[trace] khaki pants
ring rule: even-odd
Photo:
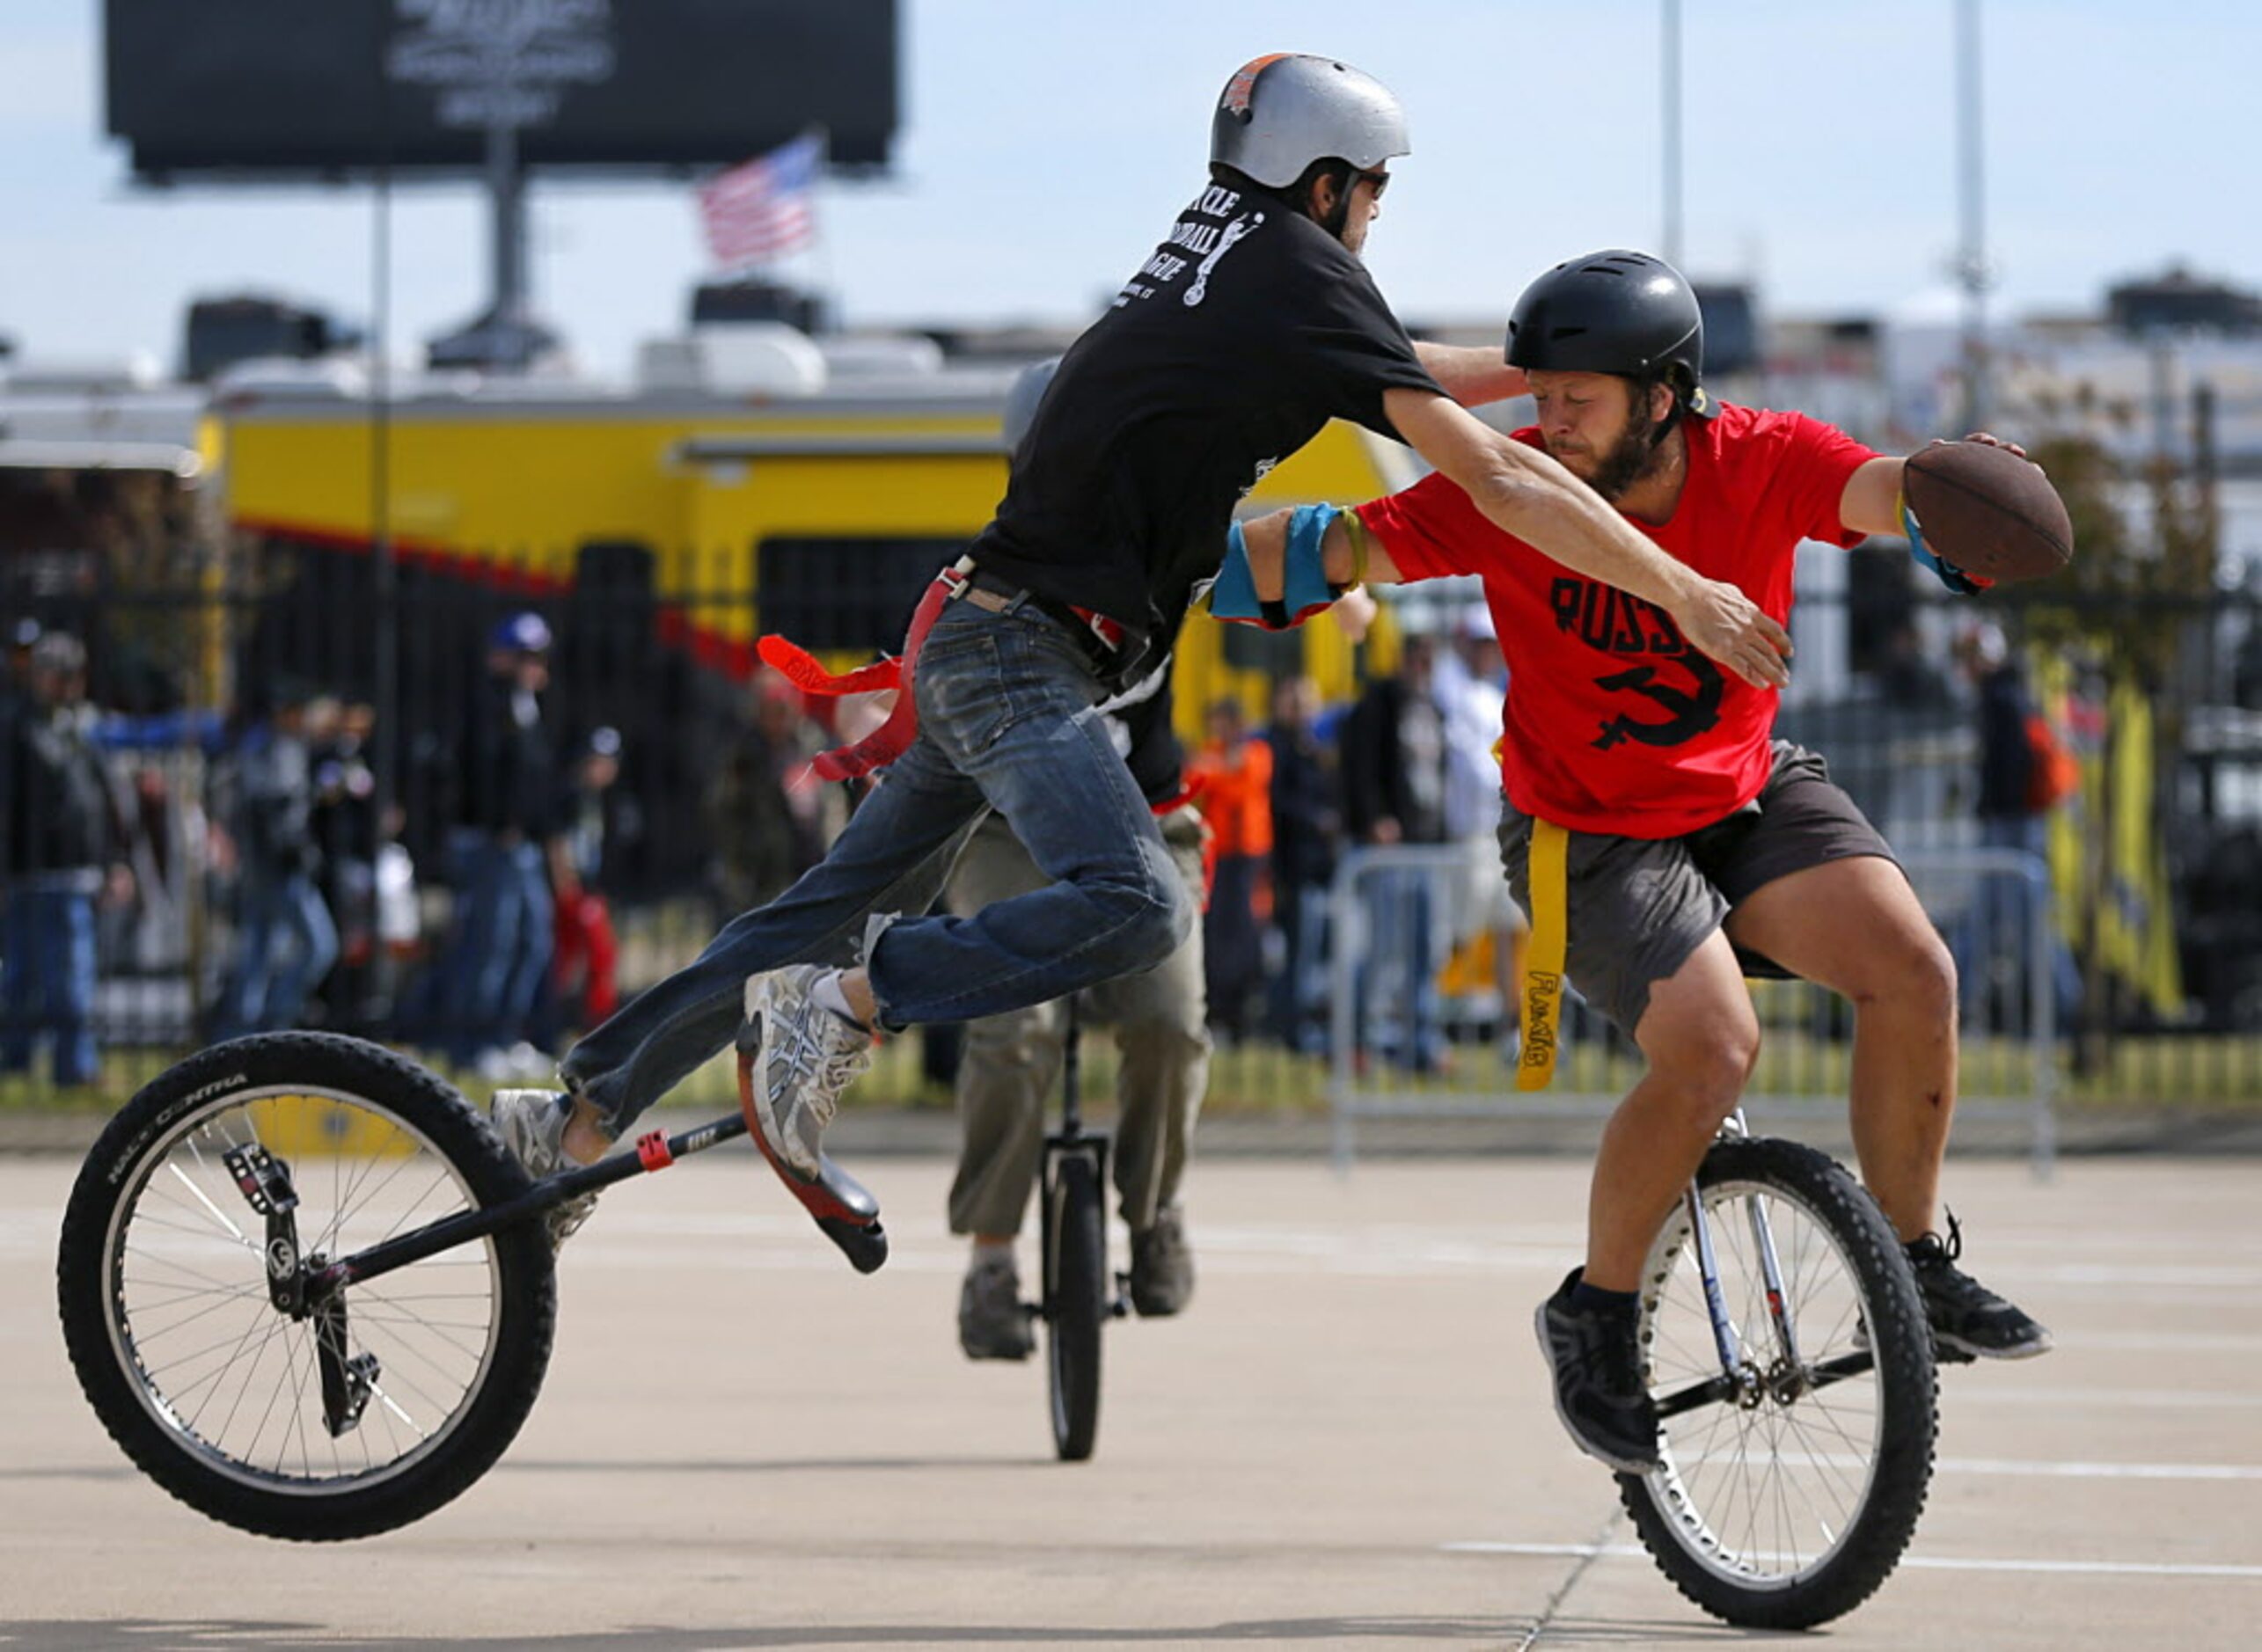
[[[1133,1232],[1143,1232],[1176,1195],[1195,1121],[1205,1093],[1209,1056],[1201,928],[1197,924],[1187,940],[1154,969],[1088,988],[1080,1002],[1083,1021],[1110,1024],[1119,1053],[1118,1118],[1111,1156],[1122,1215]],[[1066,1025],[1065,1003],[1057,1001],[968,1023],[956,1091],[963,1151],[948,1204],[952,1232],[1003,1237],[1019,1233],[1037,1173],[1048,1109],[1058,1091]],[[946,901],[959,916],[1043,886],[1045,881],[1001,817],[993,815],[977,830],[956,868]],[[1165,844],[1197,908],[1203,886],[1200,818],[1192,808],[1182,808],[1160,821]]]

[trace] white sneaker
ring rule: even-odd
[[[506,1089],[496,1091],[490,1100],[490,1120],[501,1141],[532,1180],[538,1181],[578,1166],[563,1151],[562,1139],[571,1113],[567,1097],[559,1091],[542,1089]],[[545,1213],[545,1222],[553,1253],[592,1215],[598,1195],[592,1190],[562,1202]]]
[[[828,972],[816,965],[794,965],[749,977],[744,993],[746,1022],[740,1048],[758,1049],[750,1077],[756,1125],[774,1157],[802,1177],[814,1181],[822,1172],[822,1136],[835,1116],[839,1098],[872,1060],[872,1034],[815,1001],[812,989]]]
[[[512,1076],[526,1079],[538,1080],[550,1077],[556,1070],[556,1058],[526,1041],[518,1041],[503,1052],[503,1059]]]

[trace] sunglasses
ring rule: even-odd
[[[1372,186],[1375,198],[1379,201],[1384,194],[1390,180],[1391,174],[1379,170],[1358,172],[1357,179]]]

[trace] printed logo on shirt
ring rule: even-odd
[[[1261,210],[1232,217],[1242,199],[1237,192],[1212,185],[1191,205],[1164,241],[1111,302],[1111,308],[1121,308],[1133,300],[1149,299],[1162,289],[1175,286],[1190,267],[1196,269],[1196,277],[1183,296],[1188,306],[1198,305],[1205,296],[1207,279],[1230,248],[1264,221]]]
[[[1235,220],[1226,227],[1217,245],[1201,262],[1193,282],[1183,296],[1183,302],[1189,308],[1200,304],[1206,296],[1208,281],[1221,260],[1237,242],[1264,222],[1264,213],[1255,212]]]
[[[1689,647],[1670,615],[1656,605],[1592,580],[1566,575],[1552,581],[1548,602],[1559,632],[1576,635],[1590,647],[1616,655],[1651,656],[1651,662],[1593,678],[1596,688],[1644,702],[1603,719],[1592,745],[1607,750],[1629,740],[1655,747],[1678,746],[1717,727],[1726,683],[1715,662]],[[1661,716],[1633,714],[1659,712]]]

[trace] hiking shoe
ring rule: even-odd
[[[1658,1467],[1658,1419],[1643,1376],[1635,1313],[1573,1308],[1572,1294],[1584,1271],[1574,1268],[1556,1293],[1540,1305],[1534,1318],[1539,1341],[1552,1370],[1555,1407],[1578,1448],[1621,1473],[1645,1473]]]
[[[749,977],[745,990],[746,1023],[739,1039],[741,1049],[752,1049],[750,1092],[754,1109],[753,1123],[772,1159],[804,1180],[816,1181],[822,1173],[822,1137],[835,1115],[841,1094],[869,1065],[872,1056],[872,1034],[816,1001],[811,990],[827,972],[816,965],[794,965]]]
[[[1917,1282],[1936,1348],[1964,1356],[2009,1360],[2033,1357],[2049,1350],[2053,1344],[2049,1332],[2022,1311],[1954,1266],[1962,1253],[1960,1225],[1951,1213],[1947,1239],[1928,1232],[1905,1247]]]
[[[1015,1262],[1010,1253],[979,1257],[970,1264],[963,1283],[958,1312],[959,1341],[968,1359],[1026,1361],[1034,1351],[1035,1342],[1030,1314],[1022,1302]]]
[[[1181,1208],[1174,1203],[1159,1210],[1153,1225],[1131,1236],[1131,1300],[1140,1317],[1168,1317],[1181,1312],[1191,1298],[1195,1282],[1195,1269]]]
[[[561,1092],[542,1089],[505,1089],[495,1092],[490,1100],[490,1122],[501,1142],[533,1181],[539,1181],[579,1166],[563,1151],[562,1139],[571,1112],[571,1097]],[[561,1202],[545,1213],[545,1224],[553,1253],[592,1215],[598,1195],[592,1190]]]

